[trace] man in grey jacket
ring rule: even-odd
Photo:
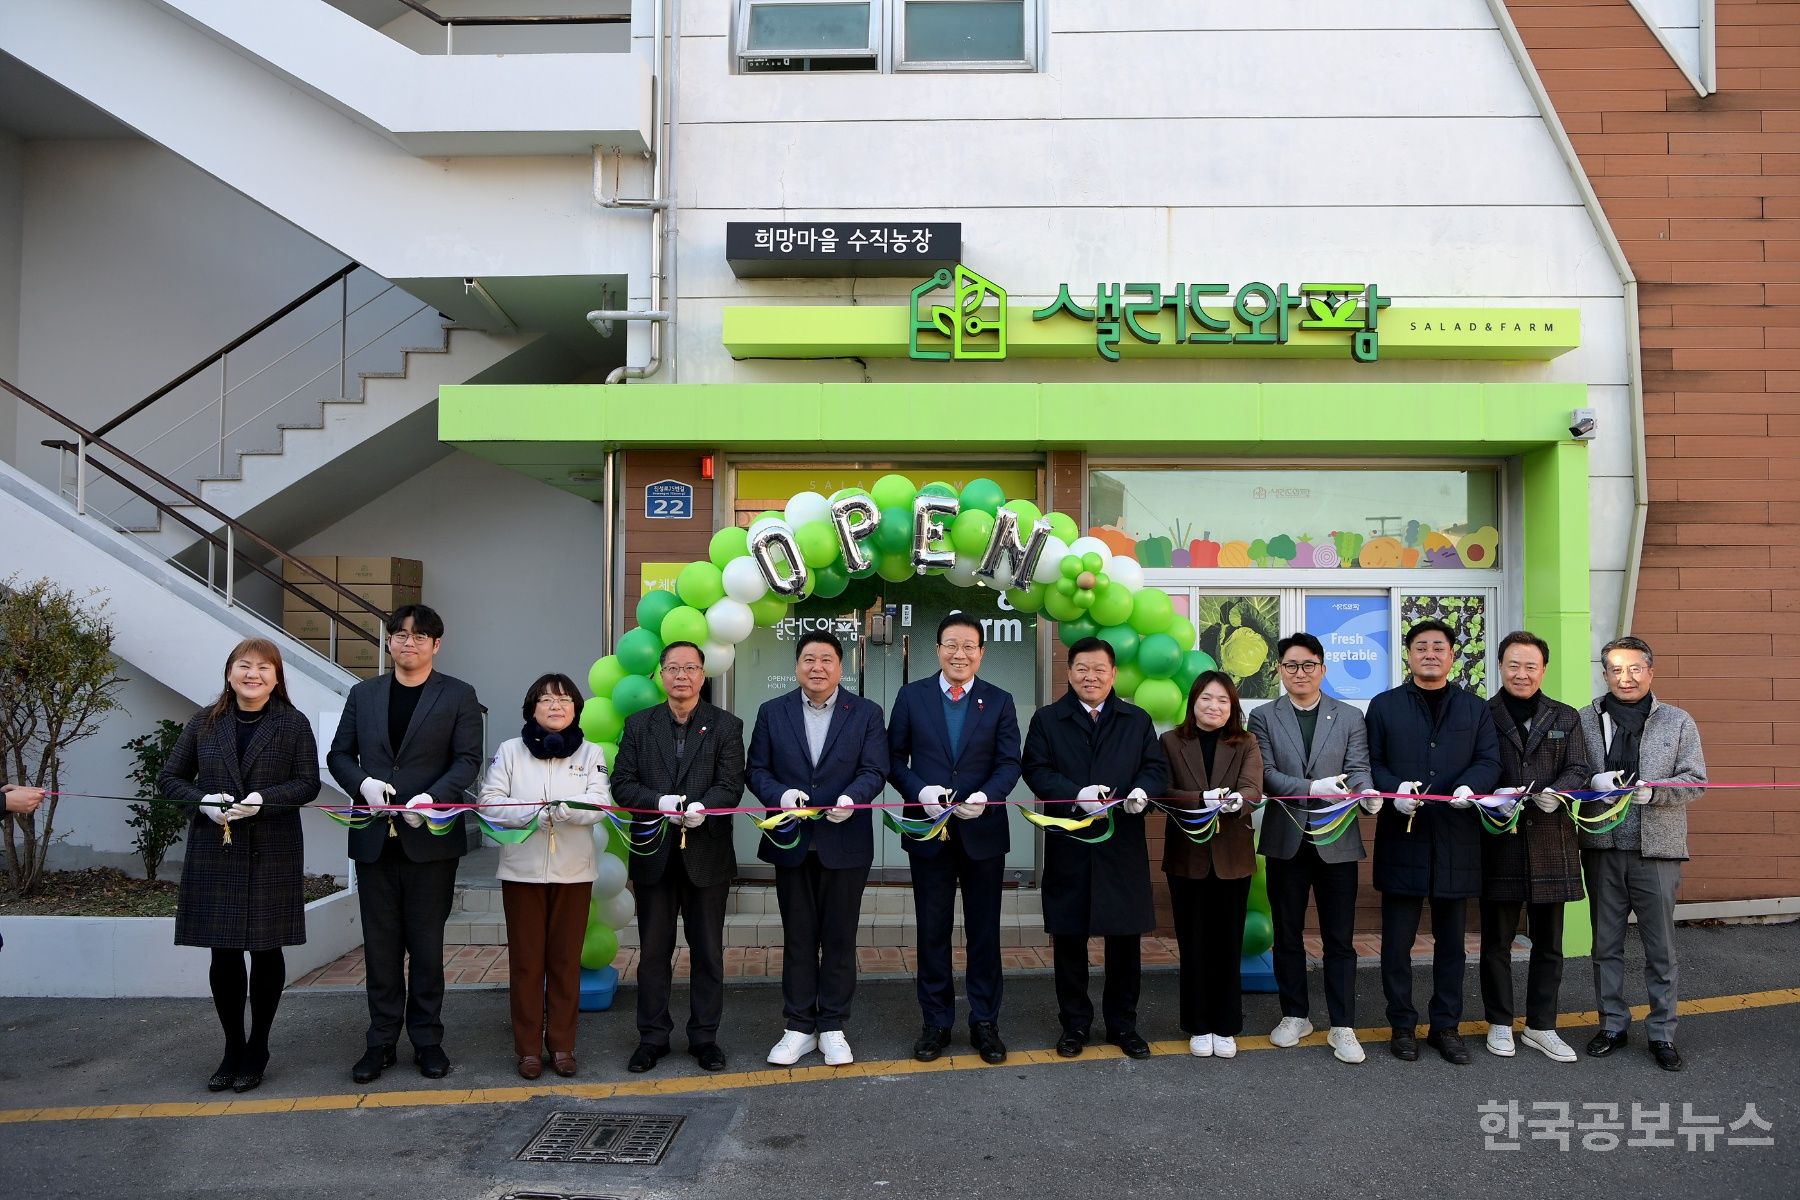
[[[1278,662],[1286,695],[1250,714],[1248,724],[1261,749],[1265,792],[1271,796],[1310,796],[1318,799],[1285,806],[1275,801],[1264,811],[1259,850],[1267,862],[1267,889],[1273,929],[1273,963],[1283,1016],[1269,1038],[1276,1047],[1290,1047],[1311,1033],[1303,935],[1308,892],[1314,895],[1324,947],[1324,985],[1330,1022],[1328,1042],[1339,1061],[1359,1063],[1365,1055],[1354,1034],[1356,953],[1353,942],[1358,863],[1366,854],[1355,822],[1334,841],[1319,845],[1302,833],[1300,809],[1321,808],[1361,793],[1364,810],[1378,813],[1383,800],[1373,790],[1364,718],[1356,707],[1321,693],[1327,668],[1321,643],[1310,633],[1298,633],[1278,642]]]
[[[1590,781],[1595,790],[1616,791],[1641,780],[1672,786],[1637,786],[1623,821],[1605,833],[1581,835],[1581,859],[1593,920],[1593,966],[1601,1028],[1585,1047],[1588,1056],[1603,1058],[1627,1043],[1630,1012],[1624,996],[1624,945],[1629,917],[1635,913],[1645,957],[1645,975],[1651,1010],[1646,1023],[1650,1052],[1663,1070],[1680,1071],[1683,1063],[1675,1045],[1677,983],[1673,915],[1682,862],[1688,857],[1686,809],[1705,789],[1681,784],[1705,784],[1707,775],[1699,734],[1693,718],[1681,709],[1658,702],[1653,693],[1654,658],[1650,645],[1629,635],[1606,644],[1601,656],[1608,693],[1581,711],[1582,730],[1592,753],[1606,768]]]

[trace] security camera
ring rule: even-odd
[[[1569,432],[1572,438],[1583,441],[1591,440],[1595,437],[1597,428],[1596,413],[1593,408],[1580,408],[1572,411],[1570,421]]]

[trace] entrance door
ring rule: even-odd
[[[794,687],[794,646],[801,633],[816,627],[829,627],[846,647],[843,687],[874,700],[890,715],[899,689],[907,682],[933,676],[937,671],[936,632],[939,621],[953,611],[969,612],[982,622],[987,646],[980,677],[1013,695],[1022,734],[1035,708],[1038,691],[1039,617],[1006,607],[1003,595],[987,588],[959,588],[941,576],[920,576],[902,583],[884,585],[868,608],[836,611],[827,603],[814,601],[798,606],[796,614],[773,628],[759,628],[737,648],[732,708],[753,729],[756,710],[762,703]],[[1009,808],[1013,843],[1006,862],[1009,875],[1025,883],[1034,878],[1037,842],[1034,827]],[[878,819],[873,879],[909,879],[910,865],[900,836]],[[735,834],[741,874],[752,877],[771,873],[756,857],[760,832],[741,821]],[[882,795],[885,802],[898,802],[902,798],[890,787]],[[1011,793],[1015,799],[1030,795],[1022,782]]]

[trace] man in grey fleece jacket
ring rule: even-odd
[[[1605,834],[1581,834],[1581,858],[1593,923],[1593,966],[1601,1027],[1585,1048],[1590,1057],[1604,1057],[1626,1044],[1630,1013],[1624,995],[1624,944],[1630,915],[1635,912],[1645,957],[1645,975],[1651,1010],[1646,1023],[1650,1052],[1663,1070],[1680,1071],[1683,1063],[1674,1043],[1677,1000],[1677,967],[1673,942],[1673,914],[1682,861],[1688,858],[1686,806],[1703,795],[1703,786],[1637,786],[1624,820]],[[1697,726],[1686,711],[1658,702],[1652,691],[1654,660],[1650,645],[1629,635],[1606,644],[1601,655],[1608,694],[1581,710],[1582,729],[1594,756],[1605,768],[1590,781],[1595,790],[1617,790],[1643,779],[1659,784],[1705,784],[1707,774]]]

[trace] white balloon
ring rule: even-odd
[[[599,904],[599,916],[602,921],[616,931],[622,929],[632,921],[636,912],[635,898],[630,890],[621,890],[609,899]]]
[[[1053,583],[1061,577],[1060,566],[1062,560],[1069,552],[1069,546],[1053,534],[1047,538],[1032,578],[1034,582]]]
[[[979,563],[979,557],[958,553],[954,563],[945,572],[945,578],[957,587],[970,587],[976,582],[975,570]]]
[[[726,645],[734,645],[748,637],[754,626],[754,618],[748,604],[727,596],[717,601],[705,611],[711,641]]]
[[[805,524],[816,521],[826,521],[830,519],[829,501],[821,494],[811,491],[805,491],[796,494],[790,499],[785,507],[784,513],[787,523],[796,529]]]
[[[740,603],[747,605],[762,599],[768,592],[768,587],[755,560],[747,556],[731,560],[722,572],[724,587],[728,597]]]
[[[1104,571],[1114,583],[1118,583],[1134,592],[1140,590],[1144,585],[1144,572],[1142,566],[1133,558],[1121,555],[1112,558]]]
[[[1098,553],[1102,557],[1103,563],[1102,570],[1107,570],[1105,563],[1109,562],[1113,556],[1109,546],[1099,538],[1091,536],[1084,536],[1069,545],[1069,552],[1083,557],[1090,552]]]
[[[597,857],[597,875],[592,887],[592,896],[603,904],[625,888],[628,873],[626,866],[619,858],[609,853],[600,853]]]
[[[1014,581],[1013,571],[1010,563],[1003,560],[997,566],[994,572],[991,586],[998,590],[1004,591],[1013,587]],[[987,580],[983,578],[978,581],[986,584]]]
[[[746,532],[748,538],[754,538],[756,534],[765,528],[774,525],[786,525],[785,517],[780,516],[761,517],[750,525]]]
[[[735,661],[735,647],[709,641],[702,648],[705,676],[715,678],[721,676],[731,669]]]

